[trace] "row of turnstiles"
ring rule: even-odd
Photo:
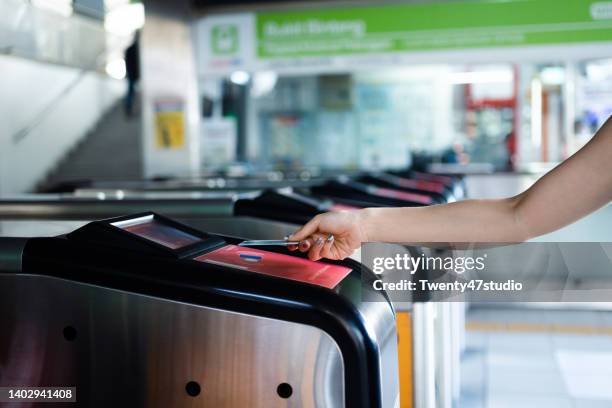
[[[237,245],[244,239],[277,239],[287,235],[318,213],[376,206],[424,206],[464,199],[466,192],[461,177],[410,171],[317,176],[301,173],[289,176],[270,173],[239,177],[216,176],[140,181],[107,181],[80,183],[60,187],[61,192],[11,197],[0,200],[0,320],[4,326],[0,341],[0,387],[76,386],[76,406],[183,407],[450,407],[459,396],[459,361],[463,346],[463,303],[429,302],[425,292],[408,302],[392,304],[386,294],[367,285],[374,275],[359,263],[359,254],[344,261],[311,262],[302,254],[275,247],[247,248]]]

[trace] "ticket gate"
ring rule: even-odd
[[[401,177],[387,173],[368,173],[356,178],[356,181],[383,187],[425,195],[431,196],[436,203],[443,203],[455,201],[452,190],[444,184],[438,182]]]
[[[250,176],[234,176],[214,171],[204,171],[195,176],[178,177],[174,176],[155,176],[148,178],[136,178],[110,179],[98,178],[94,179],[90,178],[71,178],[50,184],[41,186],[39,192],[53,194],[62,193],[73,193],[78,190],[96,190],[113,189],[136,190],[151,189],[158,186],[167,187],[174,185],[180,185],[185,183],[204,182],[211,186],[224,186],[227,179],[236,180],[248,180],[269,181],[281,179],[287,179],[292,180],[297,178],[304,179],[310,178],[310,173],[306,171],[306,177],[295,174],[285,174],[278,172],[269,172],[257,173]]]
[[[69,194],[43,194],[18,196],[0,201],[0,220],[22,220],[30,222],[34,220],[90,220],[149,210],[175,218],[194,227],[208,230],[216,233],[252,239],[277,239],[293,233],[299,225],[305,223],[317,214],[327,211],[354,208],[294,192],[291,188],[258,192],[155,192],[91,191],[86,194],[75,195]],[[5,229],[11,225],[11,221],[4,221]],[[3,226],[0,222],[0,233]]]
[[[180,218],[206,218],[224,216],[231,216],[233,212],[233,206],[238,194],[234,192],[168,192],[162,193],[142,191],[136,192],[124,192],[120,190],[111,191],[95,191],[79,194],[32,194],[9,197],[0,200],[0,219],[60,219],[64,220],[75,219],[88,219],[105,218],[143,211],[146,209],[169,216]],[[241,193],[244,198],[256,196],[258,192]]]
[[[54,200],[52,195],[32,200],[16,200],[0,203],[0,219],[8,214],[19,219],[33,218],[44,219],[48,217],[60,219],[91,219],[92,215],[103,216],[112,216],[123,210],[141,210],[149,208],[178,217],[193,227],[244,238],[279,238],[295,230],[295,224],[302,224],[320,212],[355,208],[332,201],[295,193],[291,188],[241,194],[193,193],[122,192],[121,199],[107,191],[101,199],[100,192],[75,197],[63,195],[64,200]],[[430,360],[435,357],[435,332],[431,328],[436,315],[435,307],[425,302],[398,306],[397,325],[400,339],[399,350],[402,391],[402,407],[434,407],[436,399],[431,390],[435,388],[434,366]],[[21,228],[9,228],[11,232],[21,231]],[[363,206],[368,203],[354,202]],[[3,229],[0,221],[0,234]],[[194,211],[195,218],[189,211]]]
[[[23,220],[31,220],[35,219],[88,220],[117,216],[127,213],[149,210],[186,221],[192,224],[197,220],[206,220],[205,225],[238,224],[236,217],[242,217],[239,223],[244,223],[246,217],[282,223],[303,224],[319,213],[329,211],[355,209],[359,207],[350,206],[296,192],[291,188],[248,192],[159,192],[137,191],[90,191],[86,194],[42,194],[18,196],[0,200],[0,219]],[[228,230],[223,234],[247,236]],[[248,221],[250,229],[255,227],[253,221]],[[291,225],[289,233],[295,231],[295,225]],[[271,238],[279,238],[285,235],[271,235]]]
[[[151,212],[137,215],[92,222],[64,236],[32,239],[0,238],[0,317],[5,335],[0,337],[0,386],[76,386],[76,406],[89,407],[125,406],[168,407],[196,406],[233,407],[399,407],[396,328],[393,308],[384,292],[374,291],[370,283],[374,275],[355,261],[313,262],[298,254],[267,247],[261,250],[240,247],[238,239],[205,233]],[[371,301],[363,302],[365,292]]]
[[[339,177],[339,178],[327,181],[323,184],[310,187],[309,191],[313,194],[324,197],[329,197],[339,202],[351,205],[369,206],[422,206],[436,204],[436,200],[428,195],[415,193],[382,187],[351,180],[347,177]]]
[[[437,401],[451,400],[447,390],[436,389],[436,383],[445,384],[456,381],[448,380],[448,367],[436,368],[441,357],[446,359],[448,353],[441,351],[436,339],[448,336],[448,308],[440,308],[436,305],[429,304],[425,298],[413,303],[407,303],[397,306],[397,325],[400,338],[405,339],[399,343],[400,369],[400,376],[402,387],[402,407],[415,407],[432,408],[437,406]],[[348,199],[328,198],[312,195],[302,191],[298,192],[291,188],[282,188],[249,195],[237,195],[233,212],[240,220],[214,219],[198,220],[199,224],[192,224],[197,220],[184,220],[191,225],[202,226],[217,231],[229,231],[232,235],[261,238],[278,238],[296,230],[294,224],[303,224],[320,212],[361,208],[373,203],[352,197]],[[280,235],[278,231],[271,235],[268,230],[252,234],[252,224],[246,224],[241,220],[248,220],[252,223],[258,219],[274,220],[289,223],[284,235]],[[235,227],[243,228],[248,225],[248,233],[235,234]],[[394,205],[382,199],[377,205]],[[126,192],[127,196],[134,193]],[[211,224],[213,220],[219,223]],[[402,200],[401,204],[406,205]]]
[[[321,183],[326,179],[319,176],[284,175],[278,172],[272,172],[266,176],[258,177],[228,177],[211,175],[204,177],[182,178],[163,178],[139,180],[85,180],[62,183],[51,187],[43,192],[50,193],[68,193],[94,191],[114,190],[137,191],[156,191],[160,192],[177,191],[202,191],[206,190],[223,191],[234,191],[257,190],[282,187],[283,186],[306,187]]]
[[[398,177],[429,181],[435,182],[443,184],[452,191],[453,195],[457,200],[466,198],[466,192],[465,183],[462,175],[450,175],[434,173],[429,173],[412,170],[391,170],[386,173],[398,176]]]
[[[0,230],[16,231],[32,226],[36,232],[36,219],[47,223],[51,220],[65,220],[86,221],[117,216],[128,213],[154,211],[180,220],[192,226],[221,234],[253,239],[272,239],[285,236],[295,231],[295,225],[280,221],[279,218],[264,219],[248,215],[238,216],[234,213],[235,202],[240,199],[245,200],[258,196],[259,192],[245,192],[241,193],[229,192],[118,192],[92,192],[84,195],[62,194],[45,194],[17,196],[0,200]]]
[[[234,206],[234,214],[241,216],[251,216],[277,220],[297,224],[304,224],[317,214],[332,211],[349,210],[361,208],[364,206],[354,206],[338,203],[328,199],[313,196],[303,192],[297,192],[292,188],[281,188],[283,189],[266,190],[255,196],[251,196],[247,197],[243,196],[237,199]]]

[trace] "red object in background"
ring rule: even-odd
[[[513,128],[506,141],[506,146],[509,156],[509,165],[511,169],[514,169],[518,149],[519,125],[518,99],[519,87],[519,76],[518,69],[515,65],[513,68],[514,77],[513,82],[513,94],[510,98],[490,99],[489,98],[478,100],[473,99],[471,84],[466,84],[464,88],[464,98],[467,111],[476,111],[487,108],[496,108],[498,109],[509,108],[513,110]]]
[[[330,207],[330,211],[350,211],[359,209],[362,207],[358,207],[344,204],[334,204]]]
[[[338,285],[352,270],[347,267],[318,262],[283,254],[232,245],[229,245],[206,254],[196,257],[196,261],[211,263],[276,277],[284,278],[332,289]]]
[[[374,193],[380,196],[385,197],[392,198],[409,201],[425,205],[433,204],[433,200],[431,197],[414,193],[411,193],[392,189],[384,188],[375,188]]]

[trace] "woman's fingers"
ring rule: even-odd
[[[336,241],[335,237],[331,234],[314,233],[306,239],[302,240],[298,246],[288,246],[288,250],[298,250],[302,252],[308,252],[309,259],[314,260],[318,260],[323,258],[332,259],[344,259],[347,255],[344,254],[346,251],[340,249]]]
[[[297,231],[288,237],[290,241],[300,241],[304,240],[317,231],[320,223],[320,216],[316,216],[311,220]]]
[[[320,254],[326,242],[326,238],[323,234],[317,233],[310,238],[313,240],[313,244],[310,249],[309,254],[309,259],[313,260],[317,260],[321,258]]]
[[[325,240],[323,247],[320,252],[320,257],[323,258],[334,259],[333,252],[332,254],[332,249],[334,245],[334,236],[330,234]]]
[[[299,242],[298,248],[300,251],[301,252],[305,252],[309,251],[312,247],[312,243],[311,239],[306,239]]]

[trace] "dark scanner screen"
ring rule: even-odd
[[[196,261],[211,263],[267,275],[289,279],[333,289],[353,270],[347,267],[319,262],[311,261],[307,259],[266,251],[232,245],[229,245],[206,254],[196,257]]]
[[[159,221],[152,217],[144,217],[140,219],[131,220],[114,223],[113,225],[133,234],[157,243],[171,249],[178,249],[195,243],[201,241],[200,238]]]

